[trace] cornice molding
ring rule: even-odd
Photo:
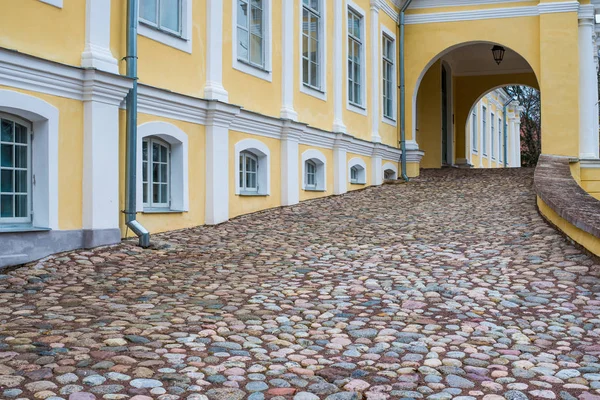
[[[254,135],[279,139],[287,137],[306,145],[328,149],[332,149],[337,146],[359,155],[372,156],[376,145],[383,159],[395,161],[400,160],[401,150],[391,146],[359,139],[347,133],[334,133],[289,120],[263,115],[244,109],[239,106],[214,100],[208,100],[172,92],[140,83],[138,89],[138,112],[206,126],[211,124]],[[0,49],[0,84],[9,88],[14,88],[82,101],[99,101],[124,107],[123,99],[133,84],[130,78],[94,69],[88,69],[61,64],[9,50]],[[414,158],[423,153],[416,149],[407,149],[407,155]]]

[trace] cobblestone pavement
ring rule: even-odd
[[[129,399],[292,400],[401,399],[600,399],[600,266],[551,229],[536,212],[531,170],[481,171],[430,171],[408,185],[396,184],[242,217],[217,227],[203,227],[154,236],[170,245],[158,250],[142,250],[129,243],[93,251],[71,252],[0,275],[0,390],[1,399]]]

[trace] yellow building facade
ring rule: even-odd
[[[521,149],[520,130],[522,109],[518,102],[514,100],[502,89],[496,89],[482,97],[473,107],[466,128],[466,138],[465,142],[467,146],[466,153],[469,167],[476,168],[496,168],[521,167]]]
[[[472,106],[488,91],[506,84],[526,84],[542,91],[543,153],[598,160],[598,129],[590,99],[598,94],[588,89],[594,77],[594,5],[588,1],[414,0],[405,14],[404,74],[400,74],[400,12],[403,2],[394,0],[140,0],[134,26],[128,26],[128,0],[23,0],[5,4],[0,15],[0,101],[2,189],[0,195],[0,266],[27,262],[59,251],[114,243],[131,234],[125,223],[128,154],[126,97],[137,83],[135,158],[135,208],[129,211],[151,233],[224,222],[239,215],[382,184],[385,179],[417,176],[420,168],[473,163],[467,128]],[[127,74],[128,48],[127,33],[137,30],[137,80]],[[492,59],[491,45],[503,45],[506,53],[500,66]],[[401,117],[402,77],[405,85],[405,119]],[[406,154],[399,148],[404,125]],[[406,171],[401,171],[401,157],[405,157]]]

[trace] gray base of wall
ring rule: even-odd
[[[5,267],[17,265],[37,260],[52,254],[67,251],[84,248],[91,248],[111,244],[119,243],[121,239],[120,229],[106,229],[104,230],[80,230],[58,231],[18,232],[8,232],[0,233],[0,270]]]

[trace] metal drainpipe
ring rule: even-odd
[[[408,183],[409,179],[406,172],[407,168],[405,120],[405,108],[406,102],[405,95],[405,63],[404,59],[405,25],[405,12],[413,0],[406,0],[399,13],[399,18],[398,27],[400,31],[399,50],[400,76],[400,133],[401,157],[401,177]]]
[[[126,197],[125,217],[127,226],[139,237],[139,245],[144,248],[150,247],[150,235],[147,229],[142,226],[136,219],[136,170],[137,148],[137,91],[138,87],[137,66],[137,40],[138,0],[128,0],[127,27],[127,54],[126,58],[127,68],[127,76],[133,80],[133,86],[130,90],[126,98],[126,183],[125,187]]]

